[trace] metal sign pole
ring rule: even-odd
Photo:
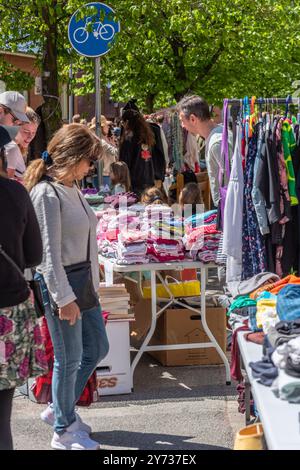
[[[95,62],[95,106],[96,128],[96,135],[101,138],[101,123],[100,125],[101,117],[101,75],[100,77],[101,71],[101,66],[100,57],[96,57]]]
[[[109,52],[110,48],[114,45],[116,36],[120,31],[120,22],[116,19],[115,11],[109,6],[100,2],[91,2],[81,7],[77,10],[73,14],[69,21],[68,28],[68,38],[74,50],[81,55],[87,57],[95,58],[95,107],[96,129],[96,135],[101,138],[101,113],[100,64],[100,56],[104,55]],[[98,161],[98,184],[103,183],[103,173],[102,169],[103,165]]]
[[[100,57],[96,57],[95,60],[95,106],[96,128],[96,135],[101,139],[101,61]],[[102,185],[103,181],[103,166],[102,161],[98,160],[97,168],[98,174],[98,186]]]
[[[72,123],[72,119],[74,114],[74,97],[72,93],[69,93],[69,123]],[[73,72],[72,61],[70,64],[69,72],[69,76],[70,82],[72,81],[73,77]]]

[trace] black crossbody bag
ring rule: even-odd
[[[85,261],[67,266],[64,267],[69,283],[76,297],[75,301],[81,311],[88,310],[93,308],[99,305],[99,299],[93,285],[91,264],[90,257],[90,227],[89,229],[87,251],[87,256]],[[58,308],[49,292],[50,303],[53,311],[57,314]],[[39,295],[41,296],[41,285],[39,279],[34,281],[36,291],[39,291]],[[57,190],[51,182],[47,181],[47,184],[50,184],[59,200],[61,209],[61,201]],[[88,213],[78,192],[79,199],[84,210],[88,217],[89,217]]]

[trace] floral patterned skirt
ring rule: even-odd
[[[0,308],[0,390],[10,389],[20,386],[26,382],[28,378],[44,374],[48,369],[43,341],[38,320],[34,308],[29,300],[14,307],[4,308]]]

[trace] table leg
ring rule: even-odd
[[[156,327],[157,317],[157,307],[156,284],[156,271],[151,271],[151,311],[152,315],[151,320],[151,325],[149,330],[144,340],[133,361],[131,365],[131,382],[133,388],[133,377],[135,369],[141,357],[149,343],[152,337]]]
[[[200,294],[201,300],[201,319],[203,328],[209,338],[214,345],[222,360],[224,364],[226,372],[226,385],[231,385],[230,366],[228,360],[225,353],[217,342],[215,338],[209,328],[207,324],[206,317],[206,300],[205,296],[206,288],[206,269],[207,269],[204,265],[201,269],[201,296]]]

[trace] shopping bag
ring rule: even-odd
[[[165,281],[169,290],[170,290],[173,296],[178,298],[187,297],[200,296],[200,283],[198,280],[186,281],[180,281],[170,276],[166,276]],[[164,284],[158,283],[160,284],[156,284],[156,293],[157,297],[162,298],[170,298],[170,295]],[[143,298],[147,299],[151,298],[151,286],[147,286],[143,288]],[[168,279],[170,279],[175,282],[168,282]]]

